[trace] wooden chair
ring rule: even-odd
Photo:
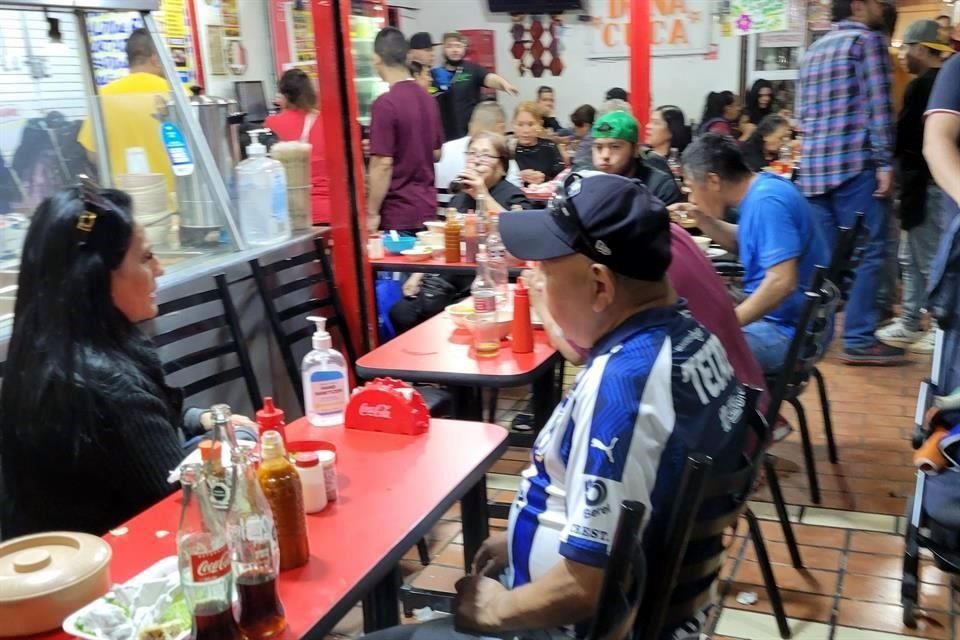
[[[647,548],[648,570],[648,584],[657,586],[646,594],[640,608],[633,637],[638,640],[660,640],[662,632],[696,616],[710,601],[713,594],[712,588],[726,559],[726,548],[720,541],[725,531],[736,528],[741,514],[745,515],[763,577],[782,638],[790,638],[790,632],[759,524],[746,502],[752,491],[760,463],[764,460],[769,434],[765,419],[751,408],[748,418],[753,439],[744,455],[742,464],[736,471],[723,473],[714,470],[710,457],[695,453],[689,456],[673,508],[665,522],[666,527]],[[700,549],[694,558],[687,557],[692,545]]]
[[[333,282],[331,267],[323,240],[317,237],[311,250],[297,256],[286,258],[264,265],[257,259],[250,260],[249,264],[273,334],[278,345],[286,372],[303,410],[304,404],[300,367],[293,353],[293,345],[311,337],[315,330],[314,325],[305,321],[305,316],[313,314],[327,317],[327,329],[353,369],[358,357],[351,340],[345,314]],[[417,387],[434,416],[445,416],[452,405],[447,392],[431,387]],[[310,298],[303,302],[284,306],[286,296],[305,289],[310,289]],[[292,329],[287,329],[285,324],[293,320],[298,321]],[[354,380],[359,381],[354,368]]]
[[[799,397],[806,388],[816,365],[822,358],[827,348],[833,321],[840,298],[840,293],[836,286],[826,278],[827,269],[820,267],[816,272],[812,286],[806,293],[806,300],[797,323],[794,336],[779,375],[767,379],[771,399],[766,414],[767,421],[772,424],[777,417],[783,402],[789,403],[796,411],[800,428],[804,458],[813,502],[819,504],[821,499],[812,446],[804,409]],[[832,426],[829,422],[825,422],[825,432],[832,462],[836,454]]]
[[[214,276],[214,288],[160,303],[158,317],[153,321],[159,326],[175,325],[153,335],[153,342],[160,352],[165,376],[177,378],[171,383],[182,388],[186,398],[238,379],[244,380],[252,408],[257,409],[263,405],[262,397],[247,349],[237,312],[224,273]],[[236,364],[225,366],[218,360],[233,356]],[[184,353],[178,346],[188,341],[192,342],[191,350]],[[191,376],[188,372],[195,367],[197,372]]]
[[[621,505],[621,514],[611,547],[611,551],[600,592],[597,607],[588,636],[589,640],[623,640],[630,637],[645,592],[646,576],[646,561],[640,533],[646,507],[638,501],[624,501]]]

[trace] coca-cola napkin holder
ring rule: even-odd
[[[418,435],[427,431],[430,422],[429,409],[419,392],[410,385],[402,381],[390,378],[377,378],[354,390],[346,410],[345,421],[345,428],[411,435]]]

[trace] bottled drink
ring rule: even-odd
[[[683,181],[682,174],[682,168],[681,157],[678,148],[674,147],[671,147],[667,158],[667,163],[676,182],[681,185]]]
[[[507,306],[509,290],[508,254],[498,229],[498,217],[495,213],[488,216],[488,233],[486,239],[486,251],[488,258],[488,269],[496,291],[498,306],[502,308]]]
[[[225,529],[220,517],[214,510],[210,502],[206,483],[202,477],[202,467],[191,463],[181,469],[181,483],[183,487],[183,503],[177,535],[178,561],[181,585],[187,606],[193,617],[191,640],[239,640],[243,637],[233,617],[231,604],[232,580],[230,556]]]
[[[233,451],[232,462],[231,504],[226,518],[228,539],[238,595],[239,626],[248,640],[272,638],[282,632],[286,625],[283,607],[276,592],[276,579],[279,572],[279,550],[273,514],[260,486],[247,449],[239,447]]]
[[[452,215],[448,210],[444,232],[445,262],[449,264],[455,264],[461,261],[460,243],[461,231],[461,227],[460,222],[456,213]]]
[[[471,286],[474,308],[474,341],[477,358],[496,357],[499,352],[500,343],[499,328],[497,322],[497,291],[489,271],[488,257],[484,251],[477,255],[477,275]]]
[[[236,444],[236,437],[232,423],[230,406],[222,404],[211,406],[213,421],[210,440],[202,442],[199,446],[204,467],[204,476],[209,492],[210,500],[214,508],[226,512],[230,502],[230,481],[222,462],[224,451],[230,452],[238,448]]]
[[[481,244],[486,237],[488,230],[488,218],[485,197],[483,194],[479,194],[476,199],[475,210],[478,222],[478,233]]]
[[[793,169],[793,151],[790,145],[785,144],[780,147],[777,164],[777,172],[782,176],[788,177],[792,175]]]
[[[262,461],[257,473],[260,486],[269,504],[274,517],[279,548],[279,567],[281,571],[302,566],[309,560],[309,544],[307,535],[301,483],[296,470],[287,458],[283,442],[278,432],[269,431],[261,435],[261,449]]]
[[[472,213],[467,213],[464,219],[463,230],[463,235],[465,251],[464,262],[475,263],[479,245],[479,241],[476,215]]]

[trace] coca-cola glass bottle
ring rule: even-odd
[[[200,465],[190,464],[181,469],[181,483],[183,487],[183,503],[177,537],[180,580],[185,599],[193,618],[191,640],[242,640],[243,636],[233,616],[232,605],[232,580],[230,556],[224,524],[211,505],[207,487]]]
[[[238,596],[238,620],[241,630],[249,640],[273,638],[282,632],[286,626],[283,607],[279,599],[276,582],[279,571],[279,549],[275,523],[271,509],[260,486],[248,450],[239,446],[232,451],[231,503],[226,518],[227,532]]]

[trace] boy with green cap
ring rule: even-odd
[[[681,201],[682,197],[678,187],[671,175],[650,165],[641,155],[639,145],[639,127],[635,118],[624,111],[613,111],[598,118],[592,127],[592,155],[594,168],[602,172],[641,180],[648,188],[651,193],[667,205]]]

